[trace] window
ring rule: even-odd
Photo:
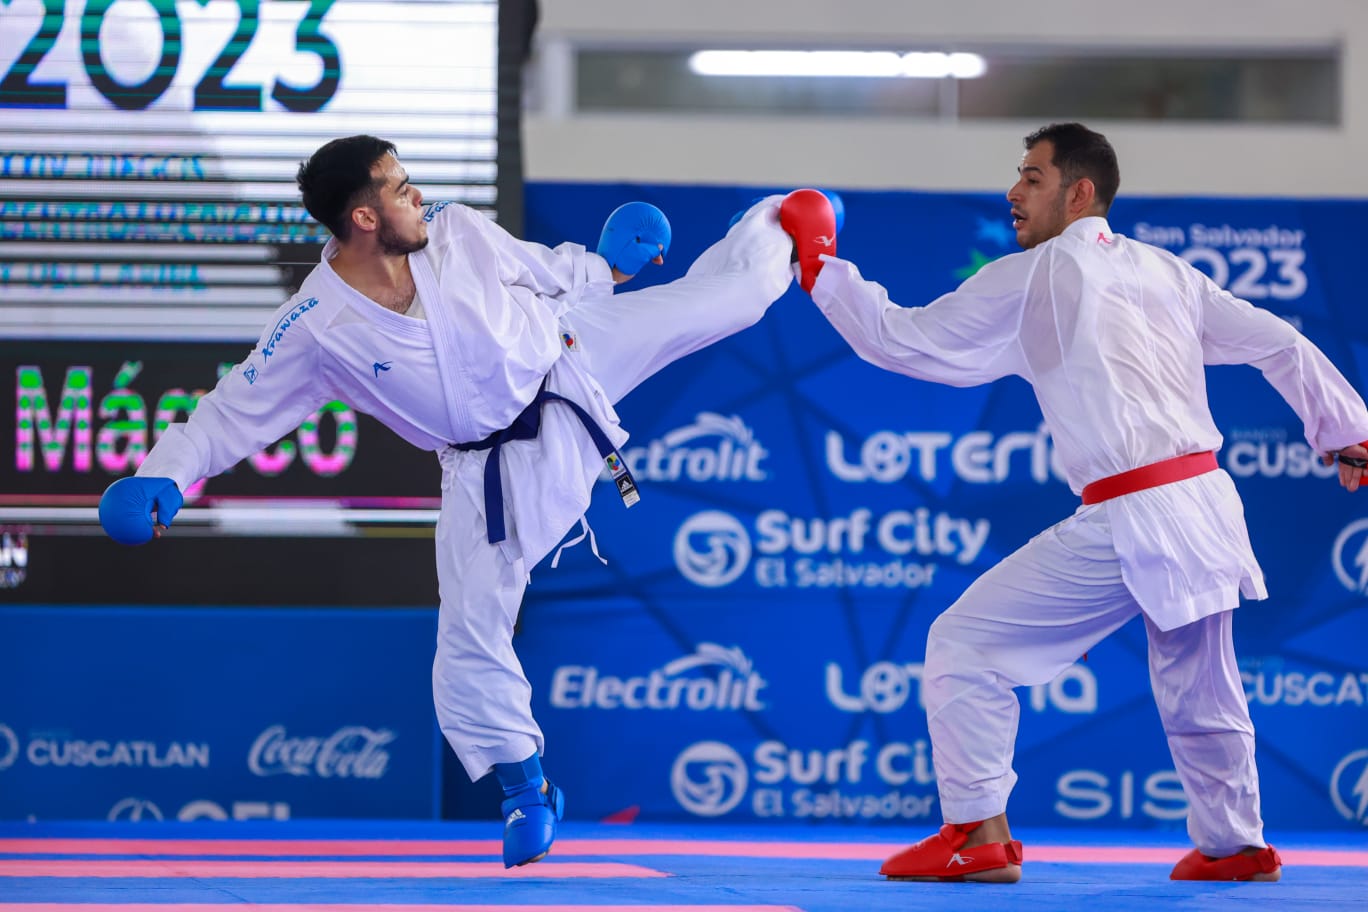
[[[1338,125],[1341,116],[1339,51],[1335,49],[1185,51],[1181,54],[1131,49],[1105,52],[1094,49],[953,49],[976,52],[985,61],[982,74],[971,78],[912,78],[903,75],[865,76],[704,75],[689,66],[696,51],[580,48],[572,55],[574,73],[554,75],[543,70],[542,78],[571,79],[576,112],[651,112],[879,116],[973,119],[1007,118],[1165,120]],[[897,56],[889,51],[871,51],[872,55]]]

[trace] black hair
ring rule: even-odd
[[[376,162],[387,154],[394,154],[397,148],[390,142],[370,135],[358,135],[332,140],[320,148],[298,168],[296,179],[306,211],[342,241],[350,235],[350,213],[357,206],[375,203],[383,181],[373,178],[371,171]]]
[[[1119,165],[1115,151],[1105,136],[1090,129],[1078,122],[1049,124],[1024,137],[1024,146],[1028,151],[1042,141],[1050,141],[1053,146],[1052,164],[1060,170],[1064,187],[1086,177],[1092,181],[1096,189],[1095,197],[1105,213],[1109,210],[1118,190],[1120,182]]]

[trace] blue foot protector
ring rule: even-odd
[[[503,860],[506,868],[533,863],[545,857],[555,839],[557,821],[563,818],[564,806],[563,793],[543,776],[538,755],[517,763],[495,764],[494,771],[506,795],[501,807],[504,819]]]

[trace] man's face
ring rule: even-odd
[[[427,224],[423,219],[422,194],[409,180],[406,172],[395,157],[387,154],[372,169],[372,174],[383,181],[376,208],[378,225],[377,242],[381,252],[388,255],[404,255],[422,250],[428,243]]]
[[[1024,152],[1018,171],[1020,177],[1007,193],[1018,243],[1024,248],[1032,248],[1060,234],[1067,225],[1065,201],[1067,187],[1063,185],[1061,171],[1053,165],[1054,147],[1052,141],[1042,140]]]

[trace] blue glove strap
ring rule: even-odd
[[[535,753],[526,759],[520,762],[494,764],[495,775],[506,794],[530,783],[535,783],[538,789],[544,778],[539,755]]]

